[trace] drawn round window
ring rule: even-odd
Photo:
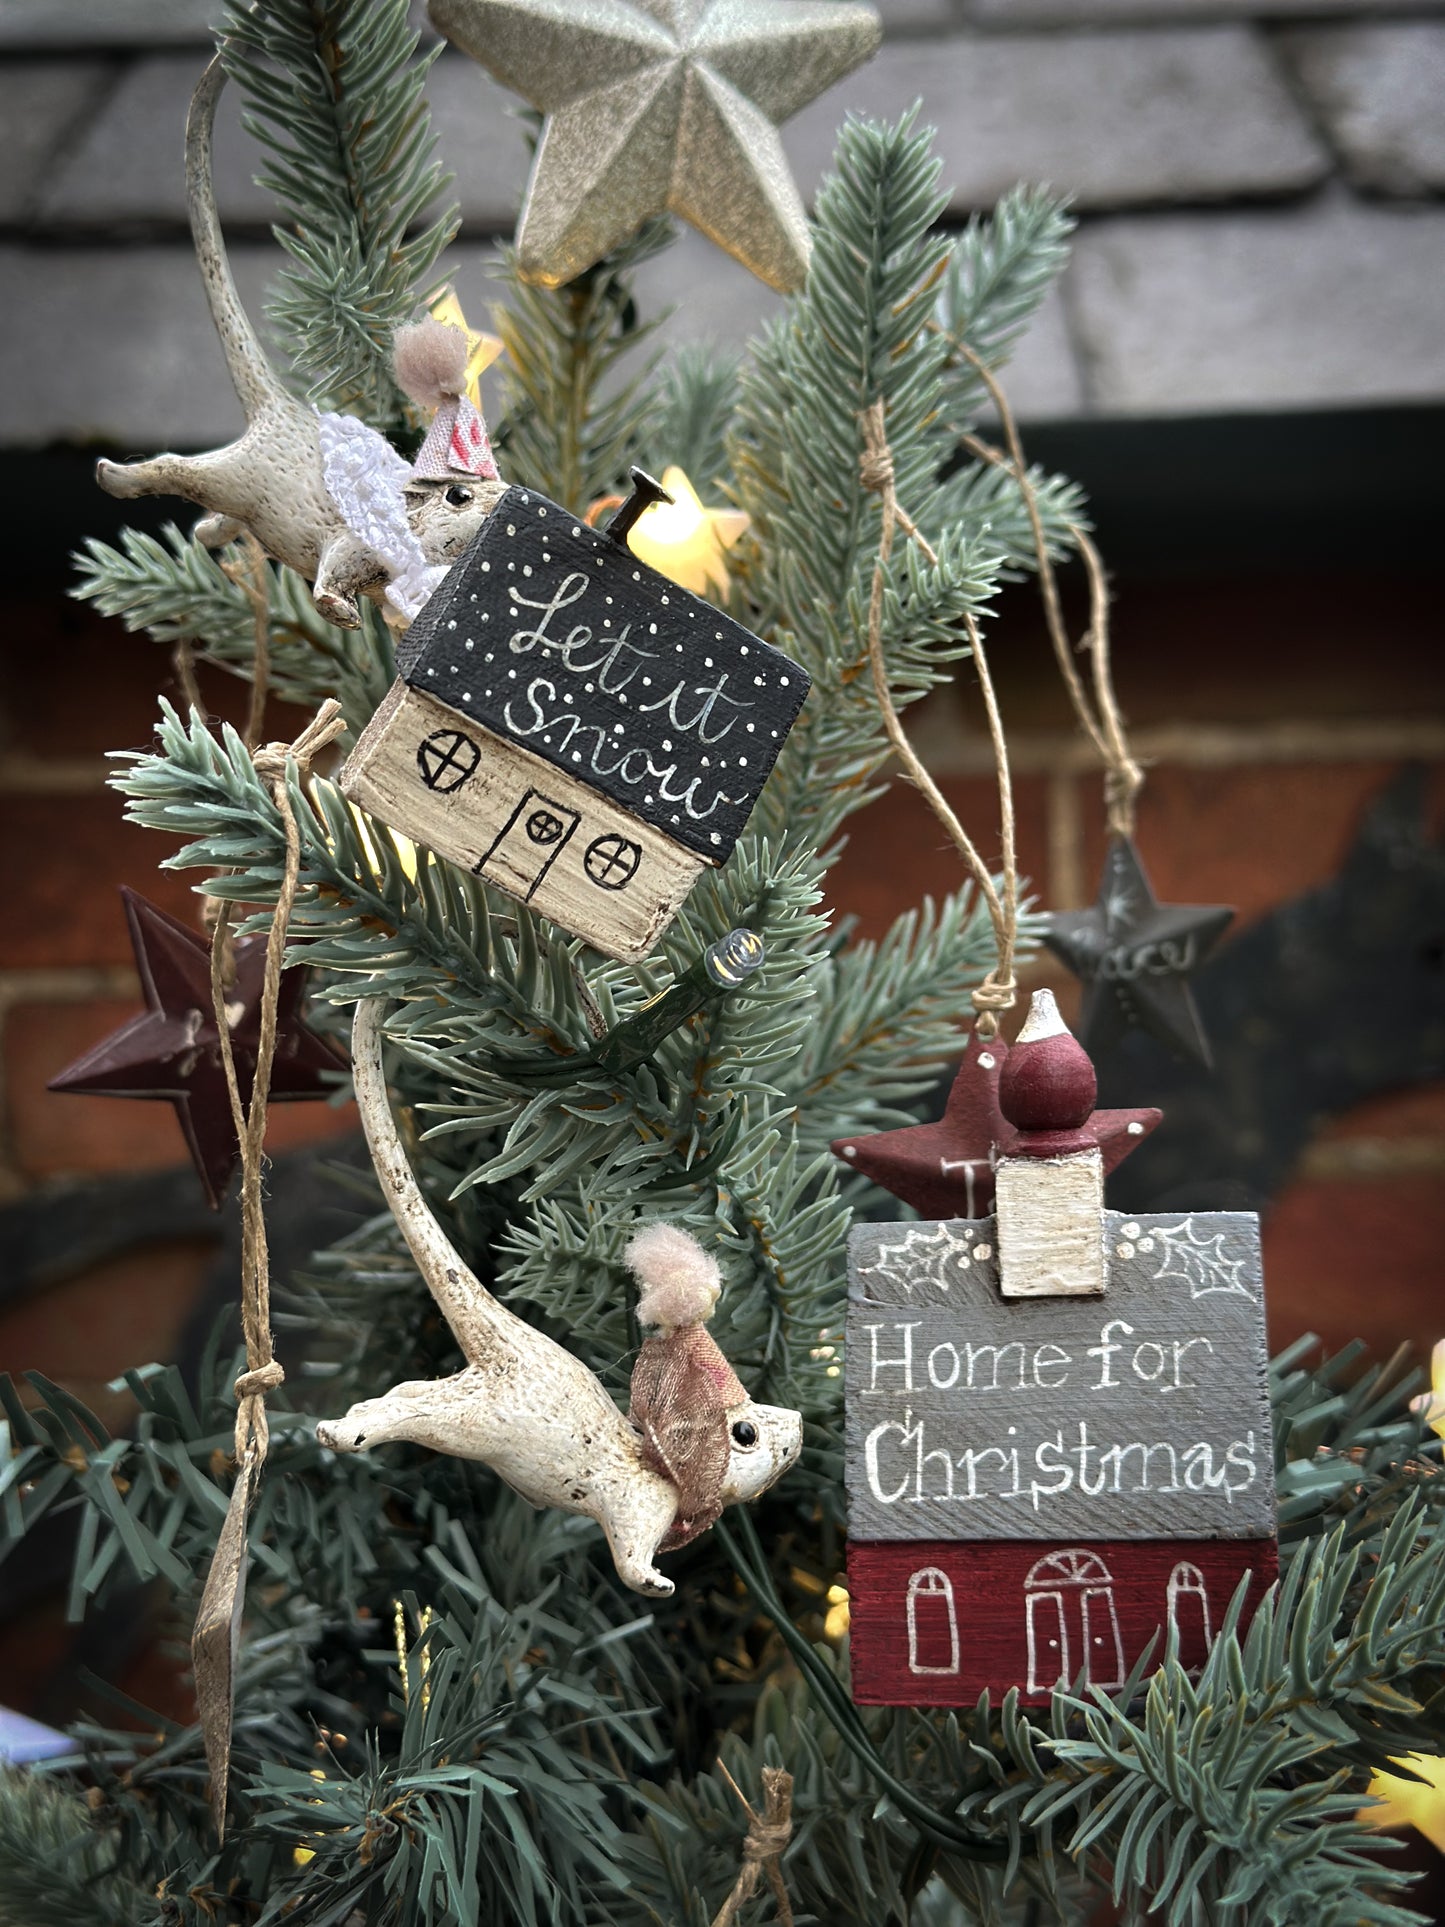
[[[463,732],[455,730],[438,730],[424,739],[417,750],[417,761],[422,780],[430,789],[442,793],[454,792],[473,775],[480,761],[481,752],[479,744]]]
[[[584,869],[589,879],[600,888],[615,891],[623,889],[636,873],[641,857],[640,845],[612,832],[594,839],[584,854]]]
[[[560,816],[553,810],[540,806],[527,816],[525,827],[527,836],[533,843],[544,847],[557,842],[562,837],[565,826]]]

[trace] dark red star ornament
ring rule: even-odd
[[[212,1208],[219,1208],[240,1159],[211,997],[209,944],[200,935],[125,886],[121,892],[147,1008],[49,1081],[50,1091],[168,1101],[173,1104],[189,1150]],[[281,975],[270,1101],[324,1099],[334,1087],[327,1077],[347,1068],[336,1048],[306,1027],[300,1015],[306,972],[292,967]],[[238,939],[234,945],[235,979],[227,1001],[232,1047],[241,1099],[249,1104],[254,1081],[267,940],[257,936]]]
[[[1001,1036],[986,1041],[973,1031],[952,1086],[943,1118],[937,1122],[832,1142],[832,1151],[845,1163],[920,1212],[924,1219],[977,1218],[990,1213],[994,1198],[994,1168],[998,1157],[1016,1150],[1020,1134],[999,1109],[998,1084],[1010,1048]],[[1105,1174],[1114,1169],[1161,1122],[1162,1112],[1152,1108],[1094,1111],[1086,1124],[1101,1149]]]

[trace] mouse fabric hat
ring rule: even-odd
[[[727,1413],[748,1402],[748,1393],[705,1326],[719,1295],[722,1280],[715,1261],[680,1227],[660,1222],[647,1227],[631,1240],[623,1257],[643,1288],[638,1307],[638,1322],[657,1331],[643,1343],[631,1379],[630,1418],[642,1434],[644,1460],[678,1489],[678,1511],[660,1550],[679,1547],[707,1530],[724,1510],[722,1494],[731,1452]]]
[[[427,318],[398,331],[392,356],[399,385],[419,409],[436,411],[411,471],[416,478],[427,480],[448,480],[459,474],[485,480],[500,479],[483,417],[464,392],[468,351],[467,336],[456,327]]]

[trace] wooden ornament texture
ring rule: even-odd
[[[852,1695],[859,1704],[970,1706],[986,1688],[996,1700],[1014,1686],[1028,1703],[1043,1703],[1056,1683],[1069,1688],[1086,1663],[1091,1683],[1108,1689],[1120,1686],[1152,1640],[1155,1663],[1163,1654],[1165,1629],[1171,1621],[1178,1627],[1180,1659],[1190,1671],[1201,1667],[1240,1581],[1249,1574],[1244,1624],[1277,1574],[1277,1548],[1273,1537],[1248,1540],[992,1541],[980,1544],[925,1540],[902,1544],[849,1544],[848,1561]]]
[[[846,1465],[851,1541],[1261,1538],[1275,1533],[1273,1459],[1257,1217],[1246,1213],[1124,1215],[1104,1213],[1107,1296],[1003,1299],[999,1291],[995,1220],[860,1225],[850,1237]]]
[[[235,1675],[248,1569],[247,1521],[257,1461],[249,1454],[240,1462],[200,1601],[192,1636],[191,1648],[198,1712],[210,1778],[210,1803],[218,1836],[224,1836],[234,1713]]]
[[[596,531],[536,491],[510,488],[410,630],[400,672],[405,681],[604,796],[704,860],[720,863],[731,852],[809,689],[807,673],[733,619],[650,568],[616,538]]]
[[[1001,1291],[1004,1296],[1099,1296],[1106,1286],[1103,1240],[1103,1169],[1101,1153],[1096,1148],[1043,1160],[1024,1155],[1000,1158],[995,1175],[995,1203]]]
[[[998,1100],[1003,1115],[1021,1133],[1020,1155],[1050,1155],[1053,1145],[1031,1152],[1026,1145],[1038,1133],[1052,1135],[1084,1131],[1092,1115],[1097,1095],[1097,1082],[1090,1058],[1059,1019],[1052,993],[1043,988],[1034,993],[1026,1024],[1003,1062],[998,1081]],[[1079,1148],[1066,1141],[1057,1148]],[[1030,1036],[1036,1028],[1045,1034]]]
[[[376,711],[338,779],[342,793],[385,823],[528,905],[610,957],[628,961],[648,955],[702,871],[703,860],[585,784],[399,680]]]

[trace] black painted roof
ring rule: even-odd
[[[686,847],[715,861],[726,857],[743,828],[810,685],[805,672],[738,622],[650,568],[621,544],[536,492],[510,488],[408,632],[401,672],[407,682],[605,794]]]

